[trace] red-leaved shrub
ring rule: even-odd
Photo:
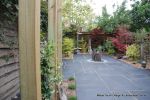
[[[116,37],[112,38],[112,42],[119,54],[120,53],[125,53],[126,51],[127,46],[132,43],[133,39],[132,38],[132,33],[130,32],[126,29],[127,30],[123,29],[124,30],[118,29],[120,30],[116,31],[115,36]]]

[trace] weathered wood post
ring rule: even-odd
[[[40,68],[40,0],[19,0],[19,53],[20,59],[19,57],[20,69],[20,79],[21,95],[21,100],[41,100],[41,87]]]

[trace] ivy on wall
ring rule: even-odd
[[[18,0],[0,0],[0,22],[3,22],[1,21],[5,22],[6,21],[10,23],[15,22],[17,21],[18,15]]]

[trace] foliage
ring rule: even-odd
[[[67,37],[63,39],[63,44],[62,48],[63,50],[62,49],[64,55],[65,53],[68,57],[71,53],[73,53],[74,42],[73,41],[71,38],[67,38]]]
[[[54,85],[58,83],[60,80],[60,75],[58,74],[56,74],[55,69],[56,66],[54,64],[54,47],[50,44],[52,43],[45,43],[42,45],[41,54],[41,77],[42,85],[41,83],[42,93],[42,100],[50,100],[50,98],[52,94],[54,91]]]
[[[130,17],[129,12],[130,11],[126,10],[126,1],[125,1],[119,6],[117,6],[117,10],[112,14],[114,15],[110,15],[108,14],[106,6],[103,7],[102,12],[102,16],[101,16],[97,18],[98,22],[98,26],[103,29],[104,32],[107,33],[114,33],[115,30],[118,26],[125,25],[129,26],[131,22],[132,22]]]
[[[41,16],[41,21],[40,19],[41,23],[40,25],[41,27],[41,32],[40,37],[42,42],[47,40],[48,28],[48,4],[46,0],[41,0],[41,13],[40,11],[41,15],[40,18]]]
[[[77,97],[75,96],[70,96],[68,100],[77,100]]]
[[[136,34],[135,32],[134,35],[135,43],[140,44],[140,49],[141,47],[140,51],[141,49],[140,53],[141,51],[141,59],[142,59],[147,56],[147,54],[144,56],[145,53],[149,51],[147,47],[149,45],[147,45],[149,42],[149,38],[148,40],[149,36],[147,35],[149,35],[147,31],[144,29],[140,29],[142,30],[137,30]]]
[[[124,0],[120,6],[117,6],[117,10],[113,13],[113,20],[114,20],[117,27],[120,26],[124,25],[129,27],[132,22],[130,14],[130,11],[126,9],[126,5],[127,1],[125,0]]]
[[[1,29],[0,27],[0,42],[8,46],[12,49],[15,49],[15,45],[17,45],[17,38],[15,37],[11,37],[11,38],[6,35],[5,33],[5,29]]]
[[[115,54],[115,50],[113,45],[112,42],[113,41],[107,40],[106,41],[104,45],[104,52],[105,50],[108,54],[112,55],[110,54]]]
[[[48,5],[46,0],[41,0],[41,31],[45,33],[49,32],[48,31]]]
[[[91,30],[90,34],[95,35],[101,34],[103,31],[99,28],[95,28]]]
[[[91,6],[89,4],[82,0],[64,0],[63,5],[62,15],[63,17],[63,27],[66,28],[64,27],[69,27],[70,25],[74,25],[78,28],[76,29],[80,29],[80,27],[83,27],[87,29],[87,26],[91,25],[93,22],[94,17],[95,17],[93,13],[92,12]]]
[[[7,20],[7,23],[12,23],[17,22],[18,18],[18,0],[0,0],[0,21],[6,22]]]
[[[150,26],[149,28],[150,24],[150,4],[149,0],[143,0],[139,1],[134,1],[136,2],[132,5],[132,9],[130,13],[131,13],[132,24],[131,25],[131,30],[134,31],[139,30],[144,28],[148,31],[150,31]]]
[[[106,6],[104,6],[102,10],[102,16],[97,18],[98,20],[98,26],[103,29],[104,32],[108,33],[112,33],[115,26],[115,24],[113,22],[112,17],[108,14]]]
[[[73,83],[72,83],[68,85],[68,89],[73,90],[77,89],[76,88],[76,85]]]
[[[142,30],[137,30],[136,34],[135,32],[134,34],[135,42],[138,43],[143,43],[147,41],[145,41],[148,34],[148,32],[144,29],[140,29]]]
[[[117,38],[113,38],[112,40],[113,44],[117,50],[119,54],[120,53],[125,53],[126,49],[126,44],[121,43]]]
[[[45,41],[47,40],[47,37],[45,32],[41,32],[40,35],[40,41],[44,42]]]
[[[118,32],[117,34],[116,32],[114,39],[113,37],[112,42],[116,49],[119,53],[125,53],[126,51],[126,49],[127,45],[132,43],[133,41],[133,37],[131,33],[129,32]]]
[[[138,45],[134,44],[131,45],[127,47],[126,55],[132,60],[137,60],[140,56],[140,47]]]
[[[99,52],[102,52],[103,50],[103,46],[99,45],[95,50]]]
[[[75,80],[74,77],[69,77],[69,79],[67,80],[71,81]]]
[[[76,25],[71,24],[70,27],[64,27],[63,30],[63,37],[73,38],[77,38],[76,37],[77,30],[78,30]]]
[[[84,54],[85,53],[88,51],[87,42],[85,41],[83,37],[82,37],[80,41],[79,39],[79,48],[81,48],[81,50]]]

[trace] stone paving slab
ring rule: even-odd
[[[89,55],[75,55],[73,60],[63,60],[64,64],[63,65],[63,73],[64,79],[66,79],[72,76],[75,76],[77,84],[77,96],[78,100],[150,100],[150,70],[136,68],[130,65],[120,61],[107,56],[103,56],[102,59],[106,61],[105,63],[103,62],[100,63],[96,62],[90,62],[91,56]]]

